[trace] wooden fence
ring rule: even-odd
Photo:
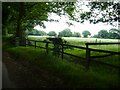
[[[120,44],[119,42],[115,42],[117,43],[86,43],[86,47],[72,45],[64,44],[58,44],[61,45],[61,52],[60,50],[62,61],[64,59],[64,55],[69,55],[74,57],[79,58],[88,63],[86,63],[86,67],[88,70],[90,66],[90,62],[94,62],[95,63],[109,66],[115,68],[120,69],[120,66],[115,65],[106,63],[104,62],[98,61],[93,59],[100,58],[101,58],[113,55],[120,55],[120,52],[109,51],[105,50],[95,49],[89,48],[90,45],[109,45]],[[84,57],[79,56],[64,52],[64,47],[66,47],[64,46],[69,47],[75,48],[82,49],[86,50],[86,56]],[[34,46],[36,48],[37,47],[41,48],[46,49],[46,52],[48,55],[49,51],[50,50],[54,50],[49,48],[49,44],[54,44],[51,42],[43,41],[29,40],[29,41],[33,41],[34,43],[35,44],[31,46]],[[108,55],[96,56],[91,56],[91,51],[97,52],[101,52],[108,53]],[[37,46],[37,42],[45,43],[45,47]],[[26,42],[26,46],[28,46],[28,43],[27,44]],[[27,41],[26,39],[27,43],[28,41],[28,39]]]

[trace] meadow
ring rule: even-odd
[[[62,79],[63,82],[61,83],[59,87],[69,87],[88,88],[104,88],[119,87],[119,70],[108,67],[102,65],[94,64],[91,63],[91,66],[89,70],[86,70],[84,66],[81,64],[74,63],[72,62],[68,62],[65,60],[63,60],[59,57],[54,56],[52,52],[52,51],[48,54],[50,55],[46,55],[46,51],[44,49],[40,48],[39,47],[35,48],[32,46],[24,47],[26,46],[20,46],[18,47],[9,47],[5,49],[4,50],[8,52],[12,55],[13,55],[15,60],[11,60],[14,61],[15,61],[19,63],[22,62],[22,65],[29,68],[30,67],[35,71],[41,69],[43,70],[41,71],[49,71],[53,76],[57,76]],[[92,39],[94,43],[96,39],[80,38],[76,39],[71,37],[72,38],[65,38],[63,38],[70,42],[67,43],[69,44],[76,45],[76,46],[78,45],[85,47],[85,46],[83,43],[92,41]],[[102,60],[100,61],[111,63],[117,65],[119,64],[119,60],[117,54],[116,56],[112,56],[100,59]],[[84,57],[85,55],[85,50],[70,48],[71,49],[67,48],[69,49],[65,49],[65,52],[71,53],[79,56],[79,55]],[[39,87],[39,74],[36,78],[35,76],[38,74],[32,74],[34,77],[34,78],[33,82],[35,81],[36,81],[34,84],[35,86]],[[46,37],[39,37],[29,36],[29,40],[45,40]],[[110,47],[106,46],[107,50],[114,50],[114,51],[118,49],[117,47]],[[69,59],[76,59],[70,56],[66,56],[68,60]],[[44,45],[41,43],[37,43],[37,45],[41,46],[45,46],[45,43]],[[101,48],[101,46],[95,47],[95,46],[90,48]],[[51,84],[54,83],[53,79],[52,81],[51,79]],[[113,41],[115,42],[118,40],[111,40],[113,43]],[[7,43],[5,43],[6,46],[10,45]],[[92,54],[96,55],[96,53],[92,52]],[[25,71],[26,75],[28,75],[27,72]],[[34,42],[30,42],[33,44],[34,44]],[[83,42],[82,45],[80,42]],[[24,70],[22,71],[23,73],[24,71]],[[79,58],[78,60],[80,60]],[[28,63],[28,67],[27,65]],[[44,76],[46,76],[45,74]],[[30,76],[26,76],[28,77]],[[17,78],[16,80],[18,80]],[[32,82],[32,86],[33,84]],[[79,41],[79,44],[78,43]],[[98,56],[98,53],[97,54]]]
[[[86,47],[85,43],[95,43],[110,42],[117,42],[120,40],[116,39],[107,39],[91,38],[87,38],[71,37],[61,37],[68,42],[67,43],[67,44],[72,45]],[[119,46],[118,44],[116,45],[92,45],[88,47],[90,48],[104,50],[118,52],[120,52]],[[108,63],[109,64],[111,64],[119,66],[120,64],[119,55],[115,55],[106,57],[102,58],[98,58],[94,60],[97,60]],[[82,57],[84,57],[85,59],[86,55],[86,50],[82,49],[74,48],[66,48],[68,49],[64,49],[64,52],[68,53]],[[33,40],[42,41],[46,39],[45,35],[44,37],[40,36],[29,36],[29,38],[28,36],[29,40]],[[91,56],[107,55],[107,53],[99,52],[97,52],[91,51]],[[64,55],[64,56],[67,60],[71,61],[76,58],[71,57],[73,56]],[[37,42],[37,46],[41,46],[45,47],[45,43]],[[53,48],[53,44],[51,44],[50,43],[49,48]],[[30,42],[33,44],[34,46],[34,42]]]
[[[79,38],[75,37],[61,37],[68,42],[67,43],[67,44],[72,45],[86,47],[85,43],[95,43],[110,42],[119,42],[119,40],[117,39],[106,39],[92,38],[81,38],[77,37]],[[89,48],[98,49],[104,50],[113,51],[119,52],[120,51],[118,43],[117,45],[90,45]],[[31,40],[43,41],[48,37],[50,36],[45,37],[47,36],[28,36],[28,39]],[[71,54],[73,51],[73,54],[77,54],[77,52],[79,56],[79,52],[81,54],[80,52],[82,51],[83,54],[84,52],[84,50],[80,49],[75,49],[77,48],[72,49],[72,52],[71,51],[71,49],[67,48],[69,49],[65,50],[69,52],[70,50]],[[45,43],[43,43],[37,42],[37,45],[40,46],[45,46]],[[34,42],[30,42],[33,44],[34,46]],[[53,45],[50,45],[50,48],[52,46],[53,48]],[[93,52],[92,54],[94,54]]]

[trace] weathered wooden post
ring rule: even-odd
[[[16,46],[19,46],[19,37],[16,37],[15,40]]]
[[[63,61],[63,57],[64,53],[63,55],[64,51],[64,46],[62,42],[62,53],[61,56]]]
[[[90,50],[88,46],[88,43],[86,43],[86,61],[87,59],[86,63],[87,61],[86,66],[87,71],[88,70],[90,65]]]
[[[48,38],[51,42],[52,40],[53,46],[54,44],[53,50],[53,54],[59,57],[60,53],[60,44],[62,43],[62,39],[60,38]]]
[[[25,45],[27,48],[28,44],[28,39],[26,39]]]
[[[95,43],[97,43],[97,39],[96,38]]]

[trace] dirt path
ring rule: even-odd
[[[3,61],[3,62],[6,66],[8,73],[9,74],[5,74],[9,77],[7,77],[8,79],[6,80],[10,81],[7,83],[10,83],[7,85],[11,87],[15,88],[13,87],[20,88],[35,88],[48,87],[46,88],[53,87],[64,87],[63,82],[60,78],[54,75],[52,75],[54,74],[49,72],[49,71],[41,69],[39,66],[39,68],[34,65],[32,65],[28,62],[23,60],[19,61],[21,60],[18,61],[10,57],[12,56],[8,53],[7,52],[3,52],[3,57],[2,55]],[[13,85],[10,84],[11,82]]]

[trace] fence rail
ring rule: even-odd
[[[89,48],[90,51],[99,52],[109,53],[114,54],[120,55],[120,52],[117,52],[104,50],[95,49]]]
[[[108,54],[108,55],[96,56],[90,56],[90,58],[103,58],[109,56],[116,55],[114,54]]]
[[[116,44],[120,44],[120,42],[105,42],[103,43],[86,43],[86,45],[107,45],[110,44],[108,45]]]
[[[120,43],[118,42],[114,42],[116,43],[86,43],[86,47],[77,46],[73,45],[65,44],[58,44],[61,45],[61,50],[60,51],[62,60],[63,58],[64,60],[64,55],[68,55],[81,59],[86,60],[84,61],[88,63],[86,63],[86,68],[89,69],[91,61],[92,62],[100,64],[109,66],[115,68],[120,69],[120,66],[118,66],[114,65],[99,61],[93,59],[100,58],[102,58],[114,55],[120,55],[120,52],[109,51],[105,50],[95,49],[89,48],[89,45],[112,45],[116,44],[119,45]],[[64,52],[64,50],[65,46],[72,47],[72,48],[76,48],[86,50],[86,57],[82,57],[68,53]],[[31,46],[34,46],[36,48],[37,47],[41,48],[46,49],[46,52],[48,55],[49,51],[50,50],[54,50],[49,48],[49,44],[54,44],[52,42],[44,41],[29,40],[29,41],[33,41],[35,45],[33,45]],[[108,55],[95,56],[91,56],[91,51],[98,52],[108,53]],[[45,47],[39,46],[36,45],[38,43],[36,42],[46,43]]]

